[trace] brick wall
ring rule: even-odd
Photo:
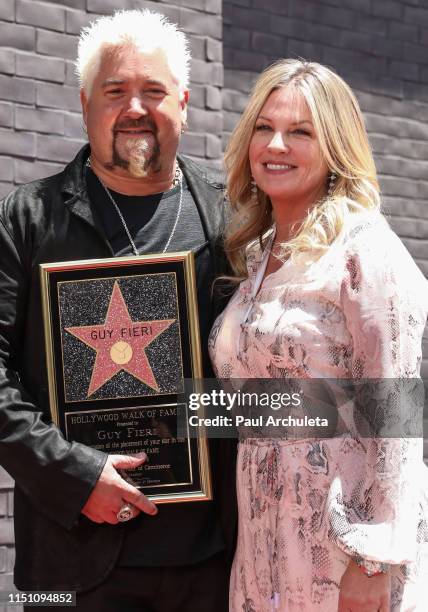
[[[424,273],[428,277],[428,0],[277,0],[223,0],[223,19],[224,87],[223,92],[224,146],[244,106],[253,81],[258,72],[280,57],[299,57],[323,63],[333,68],[354,88],[364,113],[379,172],[385,210],[391,215],[391,224],[400,236]],[[428,380],[428,327],[425,331],[423,375]]]
[[[0,592],[10,589],[12,585],[12,576],[15,553],[14,548],[13,517],[13,491],[12,493],[13,482],[9,475],[0,467]],[[17,612],[17,607],[13,608]]]

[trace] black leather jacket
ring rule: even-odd
[[[89,202],[84,177],[84,162],[90,153],[87,145],[60,174],[21,186],[0,202],[0,462],[15,480],[15,536],[16,550],[15,583],[20,589],[68,589],[85,590],[101,582],[113,567],[119,555],[123,531],[122,526],[98,525],[86,519],[80,512],[97,480],[106,460],[106,454],[80,444],[66,442],[57,428],[50,424],[39,274],[39,263],[109,257],[113,255]],[[214,262],[214,248],[222,221],[222,186],[215,174],[204,170],[187,158],[180,158],[180,164],[196,203],[208,239],[207,256]],[[201,279],[199,274],[198,289],[200,305],[202,336],[207,335],[211,321],[210,278]],[[229,529],[233,528],[233,504],[228,496],[227,508]],[[227,472],[233,472],[233,465],[228,465]]]

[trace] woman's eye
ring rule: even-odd
[[[259,124],[258,126],[257,124],[255,130],[258,131],[263,131],[272,129],[269,126],[265,124]]]
[[[123,91],[123,90],[119,88],[115,88],[117,89],[107,90],[107,94],[110,95],[118,95],[122,93]]]
[[[293,134],[294,133],[299,135],[310,136],[310,132],[307,130],[301,128],[297,128],[299,129],[294,130]]]

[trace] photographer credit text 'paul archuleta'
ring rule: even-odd
[[[232,392],[227,392],[222,389],[218,390],[214,389],[203,393],[190,393],[188,399],[188,406],[191,411],[201,410],[202,414],[189,414],[188,420],[191,427],[272,427],[329,427],[328,419],[317,416],[305,414],[302,404],[302,396],[298,393],[260,393],[236,391]],[[281,411],[281,415],[272,414],[271,411]],[[231,414],[218,414],[225,410]]]

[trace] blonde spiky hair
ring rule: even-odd
[[[82,29],[78,46],[78,55],[75,65],[77,74],[81,87],[89,98],[94,79],[99,69],[103,52],[107,49],[129,45],[135,48],[142,53],[150,54],[157,50],[163,51],[165,55],[172,74],[182,92],[188,88],[190,65],[190,53],[188,41],[184,33],[178,30],[177,26],[171,23],[161,14],[146,9],[142,10],[117,11],[111,16],[103,16],[92,22],[89,26]]]

